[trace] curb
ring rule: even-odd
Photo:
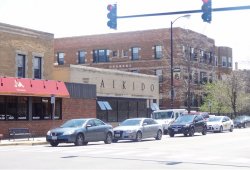
[[[50,144],[47,142],[29,142],[31,143],[25,142],[27,143],[23,142],[19,142],[21,143],[0,143],[0,146],[14,146],[21,145],[25,146],[23,145],[30,146],[41,145]]]

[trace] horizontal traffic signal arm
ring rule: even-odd
[[[168,15],[185,14],[197,13],[201,13],[203,11],[201,10],[188,10],[186,11],[180,11],[172,12],[158,13],[146,14],[132,15],[122,16],[118,16],[116,17],[121,19],[124,18],[131,18],[142,17],[153,16]],[[213,8],[212,11],[213,12],[225,11],[240,10],[245,10],[250,9],[250,5],[248,6],[243,6],[231,7],[217,8]]]

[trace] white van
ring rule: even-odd
[[[168,132],[168,126],[176,119],[181,115],[183,114],[187,114],[189,112],[185,109],[168,109],[164,110],[161,110],[153,111],[151,115],[151,117],[159,123],[162,124],[164,132],[164,134],[167,134]]]

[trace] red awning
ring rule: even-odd
[[[66,87],[64,82],[52,80],[31,79],[27,78],[4,77],[0,77],[0,95],[6,95],[27,96],[32,96],[51,97],[52,94],[56,97],[69,97],[69,93]]]

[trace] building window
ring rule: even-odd
[[[227,67],[227,57],[226,56],[222,56],[222,67]]]
[[[157,75],[159,80],[159,82],[163,82],[163,71],[161,69],[157,69],[156,71],[155,69],[155,75]]]
[[[211,51],[209,54],[209,64],[212,64],[213,62],[213,57],[214,59],[213,54]]]
[[[123,56],[128,56],[128,51],[127,50],[123,50],[123,52],[122,50]]]
[[[63,65],[64,63],[64,58],[65,54],[62,52],[58,52],[58,53],[57,57],[58,55],[57,61],[58,59],[57,63],[58,61],[58,65]]]
[[[25,76],[25,55],[22,55],[18,54],[17,57],[17,77],[21,77],[24,78]]]
[[[40,57],[34,57],[34,71],[33,75],[34,73],[34,78],[37,79],[41,79],[42,78],[41,69],[42,58]]]
[[[78,64],[84,64],[85,62],[85,51],[78,51]]]
[[[114,51],[112,52],[113,56],[114,57],[118,57],[118,51]]]
[[[232,67],[232,58],[230,57],[228,57],[228,67]]]
[[[108,59],[109,51],[110,50],[104,49],[97,49],[99,50],[94,50],[93,53],[93,61],[94,63],[105,62],[109,62],[109,57]]]
[[[200,83],[203,84],[207,83],[207,73],[205,72],[200,72]]]
[[[163,53],[162,52],[162,46],[160,45],[156,45],[155,48],[155,59],[159,59],[162,58]]]
[[[137,47],[133,47],[131,48],[132,60],[139,60],[139,48]]]
[[[49,97],[33,97],[32,100],[32,119],[35,120],[51,120],[52,118],[53,110],[51,102],[51,98]],[[61,119],[61,111],[62,106],[61,101],[63,99],[57,98],[55,100],[55,112],[54,119]]]
[[[24,97],[8,96],[0,96],[0,120],[28,120],[28,97]]]
[[[216,56],[214,56],[214,65],[217,66],[218,66],[218,57]]]

